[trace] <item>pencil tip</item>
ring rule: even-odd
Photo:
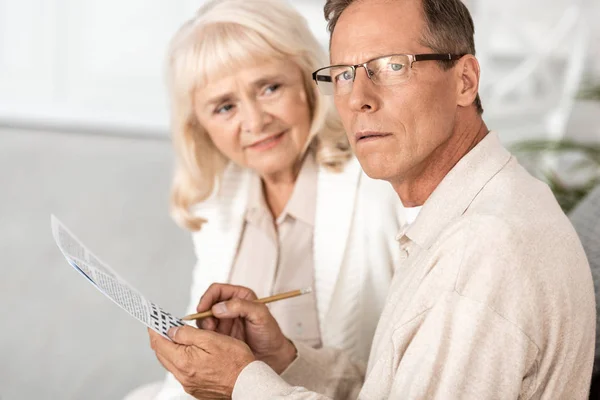
[[[312,287],[307,287],[309,288],[302,289],[301,293],[303,294],[307,294],[312,292]]]

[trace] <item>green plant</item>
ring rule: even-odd
[[[581,91],[579,96],[581,99],[590,100],[600,101],[600,83],[596,84],[592,84],[588,87],[584,87]]]
[[[510,148],[531,172],[549,185],[566,214],[570,211],[596,186],[600,183],[600,143],[581,143],[570,140],[530,140],[517,143]],[[592,83],[588,81],[580,92],[578,98],[585,100],[600,101],[600,83]],[[565,159],[570,161],[564,163]]]
[[[596,185],[600,184],[600,144],[594,144],[582,143],[566,140],[555,141],[551,140],[531,140],[518,143],[511,148],[519,158],[525,158],[525,162],[532,173],[545,181],[551,188],[563,210],[567,213],[573,209]],[[566,158],[571,158],[570,162],[560,162]],[[580,175],[578,179],[573,179],[575,175]],[[562,168],[554,167],[563,164]]]

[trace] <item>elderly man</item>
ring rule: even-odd
[[[264,305],[250,301],[256,298],[248,288],[214,284],[200,300],[198,311],[212,309],[218,319],[203,320],[200,330],[187,326],[169,332],[174,344],[150,331],[152,345],[161,363],[197,398],[272,399],[322,399],[326,398],[401,399],[543,399],[553,398],[586,399],[594,354],[595,308],[591,275],[581,244],[548,188],[530,176],[484,124],[478,95],[479,65],[474,55],[473,24],[468,11],[459,0],[328,0],[325,9],[331,33],[331,66],[315,72],[314,79],[322,92],[333,96],[356,155],[368,176],[389,181],[416,219],[397,235],[403,256],[397,268],[375,336],[366,370],[345,355],[344,349],[314,349],[287,341]]]

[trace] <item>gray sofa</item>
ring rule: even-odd
[[[0,129],[0,259],[2,271],[0,282],[0,319],[2,323],[0,342],[0,400],[52,399],[80,399],[93,400],[120,399],[130,390],[143,383],[162,378],[163,371],[149,347],[146,329],[100,293],[67,264],[53,241],[50,229],[50,213],[54,213],[97,254],[150,299],[176,314],[182,312],[187,302],[189,281],[194,258],[190,236],[174,224],[168,215],[168,192],[172,169],[172,151],[168,139],[136,139],[86,134],[63,134]]]
[[[600,184],[571,212],[570,218],[579,235],[589,261],[593,278],[596,296],[596,305],[600,304]],[[600,318],[598,318],[598,306],[597,308],[596,341],[596,350],[593,381],[590,395],[590,399],[600,399]]]

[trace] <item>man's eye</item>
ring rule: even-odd
[[[227,104],[220,107],[219,107],[215,110],[215,114],[224,114],[230,111],[234,106],[231,104]]]
[[[344,71],[336,76],[336,81],[347,81],[352,80],[352,73],[349,71]]]
[[[396,71],[401,71],[404,67],[404,65],[403,64],[395,63],[388,64],[392,70],[393,71],[398,72]]]

